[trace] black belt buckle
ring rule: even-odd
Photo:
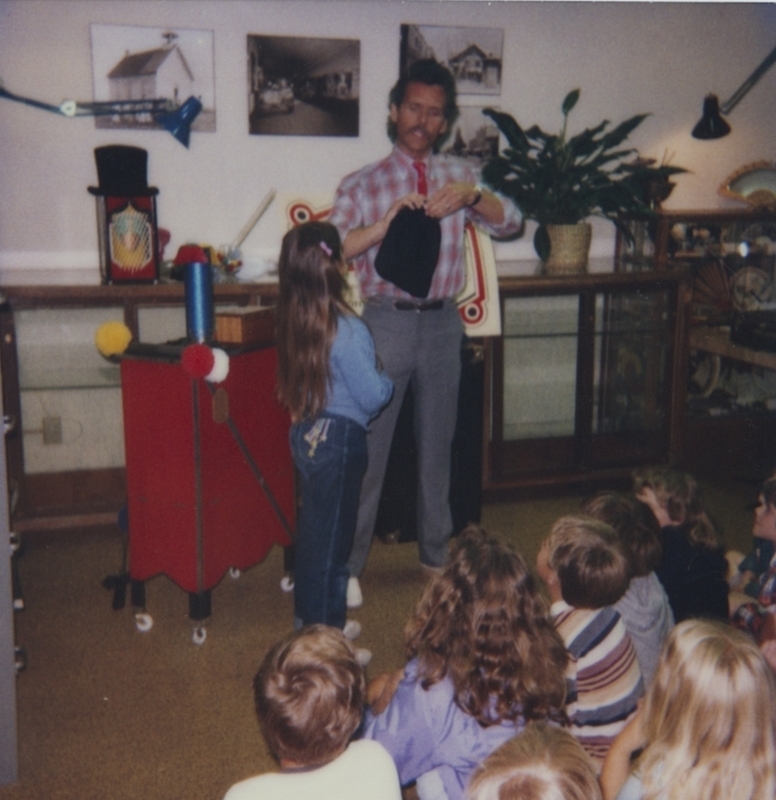
[[[438,299],[427,301],[414,301],[399,299],[394,302],[394,308],[398,310],[407,311],[416,311],[420,312],[424,311],[439,310],[443,308],[444,302],[442,299]]]

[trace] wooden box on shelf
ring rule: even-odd
[[[215,315],[215,337],[217,342],[233,344],[255,344],[272,342],[275,337],[275,318],[274,307],[235,307],[218,309]]]

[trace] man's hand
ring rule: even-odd
[[[479,193],[480,199],[473,208],[482,219],[493,225],[501,225],[504,221],[504,209],[498,197],[488,190],[480,193],[474,184],[462,182],[453,182],[448,184],[428,198],[425,208],[428,215],[440,219],[470,206],[476,201]]]
[[[426,215],[439,219],[458,211],[474,202],[479,192],[473,184],[462,182],[451,182],[429,197],[426,203]]]
[[[411,192],[393,203],[384,217],[382,221],[384,224],[386,233],[392,221],[400,210],[405,207],[414,208],[423,208],[426,202],[426,197],[416,192]]]
[[[400,210],[405,207],[414,208],[422,208],[426,201],[425,197],[416,192],[412,192],[396,200],[390,207],[384,217],[372,224],[351,230],[346,236],[343,245],[344,260],[348,261],[360,255],[383,240],[393,219]]]

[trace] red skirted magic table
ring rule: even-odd
[[[190,376],[180,364],[183,345],[136,345],[127,350],[121,360],[129,524],[129,571],[134,606],[145,606],[143,581],[163,573],[189,594],[191,619],[201,620],[210,615],[210,591],[229,570],[244,570],[264,559],[273,544],[290,545],[294,514],[294,471],[288,441],[290,419],[275,397],[276,350],[273,346],[231,348],[219,345],[230,355],[229,371],[224,383],[214,384]],[[194,635],[204,640],[204,629],[200,628]]]

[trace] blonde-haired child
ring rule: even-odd
[[[565,729],[542,722],[531,722],[522,733],[507,742],[490,755],[476,770],[466,790],[466,800],[602,800],[594,764],[577,740]]]
[[[682,622],[670,633],[653,683],[638,714],[614,742],[605,761],[601,781],[605,800],[686,800],[691,797],[706,800],[773,800],[776,790],[776,680],[761,651],[745,634],[720,621],[696,619]],[[634,773],[629,775],[632,754],[643,748]]]

